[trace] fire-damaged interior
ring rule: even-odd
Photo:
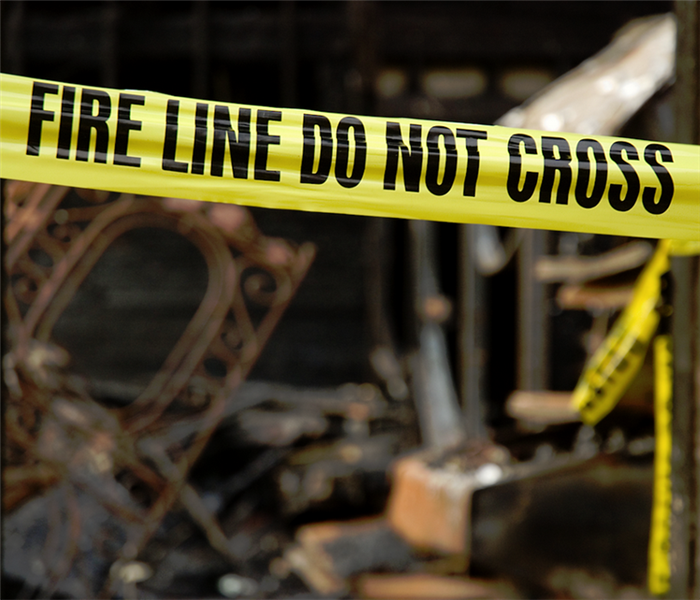
[[[655,422],[653,354],[642,347],[643,363],[613,411],[594,426],[584,424],[571,403],[572,390],[634,293],[635,282],[660,246],[653,239],[243,207],[180,199],[3,179],[2,598],[647,598],[654,481]],[[361,115],[428,119],[698,144],[685,102],[697,95],[697,63],[682,62],[680,51],[698,47],[698,7],[685,2],[428,2],[336,1],[51,2],[7,0],[1,4],[1,72],[83,85],[150,91],[221,102]],[[698,369],[698,258],[672,264],[674,285],[661,296],[662,325],[677,336],[680,374]],[[678,477],[686,498],[669,542],[675,549],[671,590],[697,590],[695,466]],[[673,430],[692,456],[698,382],[685,389],[688,438]]]

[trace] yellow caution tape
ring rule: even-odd
[[[673,240],[670,242],[669,253],[672,256],[688,256],[700,254],[700,240],[695,241],[691,240]]]
[[[0,74],[0,177],[115,191],[287,209],[550,229],[700,241],[700,146],[444,122],[369,117],[239,105],[174,97],[154,92],[114,90]]]
[[[574,406],[580,413],[582,421],[590,425],[596,424],[613,409],[642,365],[647,347],[659,323],[659,315],[656,309],[660,297],[661,283],[660,278],[669,268],[669,257],[670,241],[661,240],[652,258],[642,272],[636,283],[632,300],[619,317],[603,343],[590,359],[573,393],[572,402]]]
[[[669,590],[670,574],[670,526],[672,495],[671,478],[672,434],[671,430],[672,412],[673,369],[672,362],[671,338],[668,334],[655,337],[654,344],[655,395],[655,437],[654,482],[652,517],[648,555],[648,586],[651,593],[657,595],[665,594]]]

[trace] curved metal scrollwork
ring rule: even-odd
[[[5,292],[9,349],[3,360],[6,390],[4,508],[8,512],[37,510],[31,500],[42,490],[50,509],[37,517],[45,525],[42,550],[28,578],[45,593],[62,592],[85,597],[116,594],[118,565],[135,558],[178,498],[187,507],[197,505],[186,476],[222,417],[223,407],[250,370],[313,260],[314,248],[308,244],[296,247],[286,241],[262,236],[248,211],[238,206],[141,197],[12,181],[5,183],[5,268],[9,284]],[[164,228],[183,236],[200,250],[208,269],[208,286],[198,309],[156,375],[132,403],[116,408],[107,407],[93,399],[83,381],[66,371],[69,356],[52,341],[53,327],[103,253],[125,232],[144,227]],[[86,579],[83,567],[86,560],[101,561],[107,574],[101,581]],[[207,536],[217,540],[215,516],[198,514],[196,522],[208,522]],[[22,537],[10,527],[5,540],[6,557],[13,540]]]

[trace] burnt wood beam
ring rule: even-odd
[[[700,400],[700,259],[696,257],[674,257],[671,262],[673,285],[673,316],[672,329],[674,356],[674,385],[672,424],[671,490],[672,494],[670,540],[670,552],[671,570],[669,598],[700,598],[700,547],[698,543],[698,443],[700,439],[700,424],[698,407]],[[699,3],[678,1],[675,6],[678,26],[676,77],[674,93],[676,127],[675,142],[700,144],[700,18]]]

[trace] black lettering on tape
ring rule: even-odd
[[[364,174],[366,164],[367,148],[364,124],[357,117],[344,117],[339,123],[336,131],[337,147],[335,170],[336,179],[343,188],[352,188],[359,184]],[[348,175],[349,157],[349,131],[352,127],[355,149],[352,170]]]
[[[124,166],[140,167],[141,162],[141,158],[128,155],[128,149],[129,135],[130,131],[140,131],[142,126],[141,121],[131,119],[131,107],[135,105],[140,106],[145,106],[145,96],[134,94],[122,93],[119,95],[118,108],[118,116],[115,143],[114,157],[113,164]]]
[[[226,147],[226,141],[228,141],[230,157],[234,178],[247,179],[250,150],[250,130],[251,110],[247,108],[240,108],[238,118],[238,138],[231,124],[230,115],[227,105],[216,105],[214,109],[214,124],[211,175],[221,177],[223,173],[223,164]]]
[[[81,106],[78,130],[76,160],[88,162],[93,129],[95,133],[95,142],[94,163],[107,163],[107,154],[109,142],[109,130],[107,122],[111,113],[111,101],[109,93],[99,90],[84,88],[81,97]],[[97,105],[97,113],[93,114],[95,102]]]
[[[656,188],[647,186],[644,189],[642,198],[644,207],[650,214],[657,215],[663,214],[670,206],[674,193],[674,182],[668,170],[657,161],[657,153],[660,154],[662,162],[673,163],[673,157],[669,148],[660,144],[653,143],[648,145],[645,149],[644,154],[645,160],[653,169],[661,185],[661,191],[659,199],[655,203]]]
[[[483,139],[487,139],[487,131],[474,130],[456,129],[457,138],[465,138],[468,156],[467,163],[467,168],[465,176],[463,191],[463,196],[468,197],[472,197],[476,196],[476,187],[480,165],[480,156],[478,148],[478,140]]]
[[[524,202],[530,199],[534,192],[539,175],[535,172],[527,172],[524,180],[522,189],[519,188],[522,166],[522,158],[520,152],[520,144],[524,146],[526,154],[537,155],[537,148],[535,140],[530,135],[517,133],[511,136],[508,143],[508,151],[510,156],[507,183],[507,190],[511,199],[518,202]]]
[[[64,86],[61,101],[61,109],[56,158],[69,159],[71,147],[75,94],[76,88],[71,86]]]
[[[271,135],[268,130],[268,125],[270,121],[282,121],[282,111],[262,110],[258,110],[256,122],[256,147],[254,175],[255,180],[276,181],[280,181],[280,171],[267,169],[267,161],[269,145],[280,145],[280,136],[276,135]]]
[[[166,111],[166,124],[165,137],[163,146],[162,169],[167,171],[187,173],[189,167],[188,163],[180,161],[176,161],[175,158],[177,148],[178,126],[179,104],[178,100],[172,99],[168,101]]]
[[[449,192],[454,182],[456,176],[457,162],[457,151],[455,137],[449,128],[442,126],[434,126],[429,130],[426,141],[428,152],[425,180],[427,189],[433,194],[440,196],[444,195]],[[439,140],[442,137],[445,148],[445,162],[442,175],[442,181],[438,183],[441,156]]]
[[[316,114],[304,114],[303,125],[303,148],[300,175],[300,183],[321,184],[327,180],[331,168],[333,149],[333,139],[330,121],[324,115]],[[313,171],[314,162],[316,153],[316,128],[318,128],[321,140],[320,151],[317,172]]]
[[[42,125],[44,121],[54,121],[54,112],[44,110],[44,99],[47,94],[58,94],[59,89],[58,85],[39,82],[34,82],[33,86],[27,143],[26,154],[32,156],[38,156],[40,152],[40,148]]]
[[[646,344],[637,338],[630,349],[631,353],[640,355],[645,353],[646,351]]]
[[[411,124],[409,130],[409,140],[410,148],[403,142],[400,124],[396,122],[387,122],[386,133],[387,155],[383,188],[387,190],[395,190],[398,169],[399,149],[403,163],[404,186],[406,191],[418,192],[420,187],[420,178],[422,171],[422,164],[423,150],[421,142],[422,128],[420,124]]]
[[[544,168],[539,197],[539,203],[550,203],[556,174],[559,174],[556,198],[556,204],[568,204],[568,199],[572,178],[570,163],[571,155],[569,144],[564,138],[556,137],[542,136],[542,153],[544,160]],[[558,151],[559,157],[555,157],[554,148]]]
[[[581,139],[576,146],[576,154],[578,162],[578,167],[577,180],[575,188],[575,197],[578,204],[584,208],[593,208],[598,205],[604,194],[607,181],[607,176],[608,168],[604,150],[601,144],[597,141],[593,139]],[[592,149],[595,162],[594,181],[590,196],[588,194],[588,189],[592,170],[588,154]]]
[[[638,355],[636,356],[642,355],[646,353],[646,344],[639,340],[635,340],[629,351],[629,355]]]
[[[627,192],[624,198],[621,197],[622,184],[611,184],[609,187],[608,196],[609,202],[613,209],[622,212],[629,211],[636,203],[640,188],[640,182],[639,177],[635,170],[622,156],[622,152],[625,152],[627,160],[633,161],[637,161],[639,158],[637,151],[632,144],[624,141],[618,141],[613,143],[610,149],[610,158],[617,164],[624,176],[627,183]]]
[[[200,175],[204,174],[206,155],[206,147],[208,131],[207,123],[208,117],[208,104],[204,103],[197,103],[195,115],[195,126],[191,173]]]
[[[619,358],[618,363],[616,369],[620,371],[625,371],[630,366],[630,362],[627,357],[623,355],[623,356]]]

